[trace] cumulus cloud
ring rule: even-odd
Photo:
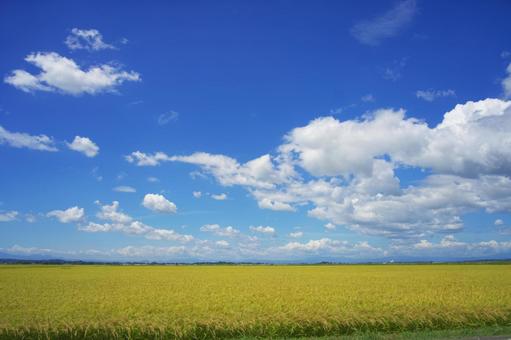
[[[95,29],[83,29],[73,28],[70,34],[66,37],[65,43],[69,49],[74,50],[83,49],[91,51],[95,51],[107,49],[116,49],[113,45],[108,44],[103,41],[103,37],[101,33]]]
[[[215,200],[221,200],[219,201],[225,200],[227,199],[227,195],[224,193],[220,193],[222,194],[212,194],[211,197],[212,198]]]
[[[147,178],[147,181],[152,183],[156,183],[159,182],[159,179],[156,177],[151,176]]]
[[[163,195],[157,194],[145,194],[142,204],[145,207],[150,210],[161,213],[176,213],[177,209],[176,205],[172,202],[166,199]]]
[[[134,163],[139,166],[156,166],[160,164],[160,162],[166,161],[170,161],[170,157],[166,155],[166,154],[162,152],[158,152],[152,155],[143,153],[139,151],[136,151],[124,157],[130,163]]]
[[[34,75],[23,70],[15,70],[8,76],[4,78],[5,82],[25,92],[46,91],[53,91],[71,95],[90,94],[92,95],[104,92],[114,92],[118,86],[127,81],[140,81],[141,79],[139,74],[133,71],[123,71],[118,67],[106,64],[93,66],[86,70],[84,70],[71,59],[62,56],[54,52],[40,52],[29,54],[24,60],[37,67],[42,71],[38,74]]]
[[[292,130],[286,137],[287,142],[280,150],[297,153],[301,167],[316,176],[329,176],[359,174],[372,174],[378,157],[389,156],[393,162],[430,169],[436,172],[456,174],[465,176],[484,173],[491,174],[509,174],[511,153],[500,143],[511,143],[510,136],[504,127],[511,125],[511,102],[494,99],[488,99],[480,101],[457,105],[454,109],[446,113],[442,122],[434,128],[430,128],[423,122],[414,118],[406,118],[404,110],[381,109],[361,121],[350,120],[342,122],[332,117],[317,118],[306,126]],[[377,166],[384,167],[384,162]],[[340,157],[330,157],[334,154]]]
[[[202,196],[202,192],[198,191],[193,191],[193,193],[192,193],[195,198],[201,198]]]
[[[496,254],[511,251],[511,242],[505,241],[500,242],[495,240],[475,242],[465,242],[457,240],[453,235],[445,235],[439,242],[435,243],[424,239],[415,244],[411,247],[405,246],[395,246],[394,249],[406,254],[410,252],[411,249],[421,252],[415,252],[415,255],[423,256],[427,253],[439,256],[448,254],[449,255],[455,255],[465,257],[478,257],[490,254]]]
[[[76,206],[63,210],[54,210],[47,213],[47,217],[54,217],[58,219],[61,223],[66,223],[77,222],[83,219],[84,215],[84,209]]]
[[[504,224],[504,221],[501,219],[497,219],[494,221],[494,225],[499,226]]]
[[[0,144],[6,144],[12,147],[19,148],[26,148],[34,150],[43,151],[49,151],[53,152],[58,151],[55,145],[53,138],[45,135],[32,135],[25,133],[15,132],[11,132],[0,126]]]
[[[275,160],[277,164],[275,166],[270,155],[264,155],[243,164],[238,163],[235,159],[224,155],[212,154],[201,152],[196,153],[186,156],[170,156],[163,152],[158,152],[151,154],[136,151],[124,157],[128,162],[133,163],[139,166],[156,166],[164,162],[181,162],[200,166],[205,173],[213,175],[221,184],[226,186],[239,185],[263,188],[270,188],[275,186],[275,184],[287,182],[288,178],[295,175],[293,168],[283,160],[279,158]]]
[[[373,19],[359,22],[351,28],[351,34],[362,44],[373,46],[379,45],[383,41],[397,35],[411,22],[417,12],[417,9],[415,0],[406,0],[397,4],[396,6],[385,13]]]
[[[267,226],[250,226],[249,229],[250,231],[264,234],[273,235],[277,232],[275,230],[273,227]]]
[[[130,193],[135,193],[136,191],[136,189],[130,186],[126,186],[125,185],[121,186],[118,186],[112,189],[117,192]]]
[[[229,246],[229,242],[224,240],[218,240],[220,241],[216,241],[216,245],[222,247],[227,247]]]
[[[96,215],[99,219],[106,220],[117,223],[123,224],[131,222],[133,219],[128,215],[120,211],[119,210],[119,201],[114,201],[109,205],[101,205],[100,201],[95,203],[101,206],[100,211]]]
[[[203,232],[209,232],[219,236],[234,237],[239,235],[240,231],[239,230],[232,227],[233,226],[228,226],[224,228],[217,224],[206,224],[199,229]]]
[[[328,222],[330,223],[327,223],[323,226],[328,230],[334,230],[336,229],[336,225],[332,223]]]
[[[99,147],[90,139],[86,137],[75,136],[75,137],[72,143],[67,143],[69,149],[85,154],[88,157],[94,157],[98,154],[99,150]]]
[[[87,232],[121,232],[126,234],[143,236],[147,239],[154,240],[164,240],[184,242],[191,242],[194,238],[190,235],[184,235],[170,229],[155,228],[144,223],[133,219],[134,218],[119,210],[119,201],[114,201],[109,205],[101,205],[100,211],[96,216],[100,219],[106,221],[106,223],[89,222],[88,224],[79,226],[79,230]]]
[[[158,258],[177,255],[185,253],[186,249],[182,246],[161,247],[147,246],[129,246],[113,250],[117,254],[125,257],[136,258]]]
[[[295,232],[293,232],[289,233],[289,236],[293,238],[299,238],[303,236],[303,232],[299,231]]]
[[[420,90],[416,91],[416,97],[424,100],[427,101],[431,102],[438,98],[451,97],[457,96],[456,95],[455,91],[451,89],[445,90],[434,90],[430,89],[428,90]]]
[[[296,209],[289,204],[276,200],[272,199],[268,197],[260,197],[260,199],[258,199],[258,206],[263,209],[267,209],[277,211],[295,211]],[[258,191],[254,191],[256,198],[259,192]]]
[[[298,242],[290,242],[283,246],[279,247],[282,250],[288,252],[297,252],[330,254],[355,254],[361,257],[364,257],[369,255],[374,256],[382,256],[384,251],[380,248],[371,246],[368,242],[364,241],[353,243],[341,240],[335,240],[328,238],[317,239],[302,243]]]
[[[227,156],[200,152],[185,156],[170,156],[163,153],[149,154],[137,152],[130,155],[132,163],[157,165],[163,162],[182,162],[198,166],[202,173],[213,176],[219,184],[226,187],[237,185],[245,188],[262,209],[293,211],[303,207],[311,217],[364,234],[384,236],[393,239],[424,239],[438,233],[453,233],[463,229],[463,215],[472,212],[511,212],[511,101],[489,98],[483,100],[459,104],[444,114],[441,122],[434,127],[421,120],[408,116],[404,109],[378,109],[359,118],[342,121],[333,117],[321,117],[291,131],[284,136],[284,141],[277,149],[277,155],[264,155],[244,163]],[[402,185],[397,170],[407,171],[409,169],[422,171],[422,175],[411,184]]]
[[[19,213],[16,211],[8,211],[6,212],[0,212],[0,222],[8,222],[16,220]]]

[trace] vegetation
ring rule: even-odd
[[[187,338],[268,337],[277,338],[372,334],[403,332],[429,332],[433,330],[485,328],[511,330],[511,265],[472,264],[450,265],[253,266],[141,266],[71,265],[0,265],[0,338],[39,338],[66,339],[87,337],[99,339],[107,337],[129,339],[150,338]]]

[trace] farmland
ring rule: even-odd
[[[511,265],[464,264],[460,265],[401,265],[289,266],[193,266],[9,265],[0,266],[0,338],[24,337],[79,338],[86,336],[94,338],[141,338],[145,336],[167,338],[283,337],[324,336],[378,332],[383,333],[493,327],[509,327],[511,323]]]

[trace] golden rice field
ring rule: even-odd
[[[338,335],[368,332],[395,332],[511,325],[511,265],[410,265],[268,266],[144,266],[0,265],[0,338],[127,338],[187,338],[196,339],[242,337],[292,337]]]

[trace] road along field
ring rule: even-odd
[[[378,331],[393,332],[482,327],[511,325],[511,264],[487,265],[383,265],[303,266],[142,266],[6,265],[0,266],[0,338],[107,338],[173,338],[288,337],[335,335]]]

